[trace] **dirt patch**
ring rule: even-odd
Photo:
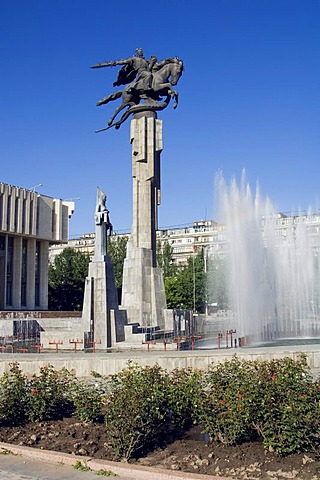
[[[193,428],[181,437],[162,447],[158,447],[152,452],[142,458],[133,460],[139,464],[195,473],[228,476],[242,480],[271,480],[291,479],[304,480],[320,480],[320,452],[291,455],[285,458],[277,457],[273,452],[265,451],[261,442],[253,442],[234,447],[227,447],[223,445],[205,441],[198,428]],[[113,460],[111,452],[105,448],[105,426],[101,424],[84,424],[73,418],[67,418],[60,421],[54,421],[35,423],[30,423],[24,426],[0,428],[0,441],[18,445],[22,445],[80,455],[86,455],[96,458]]]

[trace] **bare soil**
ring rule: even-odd
[[[294,479],[301,480],[315,480],[320,479],[320,452],[292,455],[282,458],[269,451],[265,451],[260,441],[253,442],[234,447],[229,447],[219,444],[205,441],[198,428],[193,428],[179,438],[172,438],[166,445],[154,446],[154,450],[142,457],[132,460],[138,464],[204,474],[227,476],[243,480],[255,479],[268,480]],[[9,427],[0,427],[0,441],[20,445],[81,455],[86,455],[96,458],[114,460],[111,453],[105,446],[105,426],[101,424],[82,423],[73,418],[67,418],[62,420],[27,424],[23,426]]]

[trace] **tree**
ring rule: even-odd
[[[110,255],[112,263],[114,268],[115,282],[118,289],[122,289],[122,281],[124,261],[126,256],[126,252],[128,240],[128,236],[122,235],[113,235],[108,237],[107,242],[107,247],[109,256]]]
[[[174,264],[173,255],[173,250],[168,241],[166,241],[162,247],[160,240],[159,240],[157,244],[157,265],[163,269],[163,274],[164,278],[170,277],[170,276],[174,275],[177,269],[176,265]]]
[[[48,277],[49,283],[49,308],[53,310],[64,310],[68,311],[75,310],[79,311],[82,310],[84,291],[85,279],[88,274],[88,268],[90,259],[88,255],[69,247],[63,250],[60,254],[55,257],[53,264],[49,265]]]
[[[204,258],[204,253],[201,249],[198,254],[190,257],[189,256],[187,265],[177,270],[175,274],[165,278],[165,286],[168,308],[183,309],[187,309],[202,313],[205,311],[206,297],[206,278]]]
[[[208,304],[217,303],[218,309],[229,309],[228,288],[228,279],[227,262],[227,258],[216,257],[209,258],[207,264],[208,268],[207,279],[207,292]]]

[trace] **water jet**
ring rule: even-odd
[[[287,339],[299,339],[320,338],[320,215],[309,212],[290,215],[278,212],[269,198],[263,198],[258,187],[254,195],[243,171],[240,186],[234,178],[227,184],[221,173],[217,173],[215,182],[220,220],[225,227],[221,250],[214,249],[214,256],[221,258],[226,262],[228,299],[230,311],[228,325],[237,331],[237,336],[246,340],[246,343],[256,344]]]

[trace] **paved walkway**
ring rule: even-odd
[[[1,480],[7,479],[10,480],[78,480],[97,480],[97,476],[93,471],[85,472],[79,471],[70,466],[66,466],[61,464],[55,464],[21,456],[11,455],[1,455],[0,460],[0,476]],[[108,477],[111,478],[120,478],[118,477]]]
[[[117,476],[109,475],[102,476],[99,478],[114,478],[118,480],[231,480],[219,476],[203,475],[173,471],[150,467],[139,466],[117,462],[91,459],[90,457],[81,457],[63,453],[13,445],[4,443],[0,443],[0,479],[19,480],[98,480],[97,471],[102,470],[113,473]],[[81,471],[74,468],[73,465],[80,461],[91,469],[88,471]]]

